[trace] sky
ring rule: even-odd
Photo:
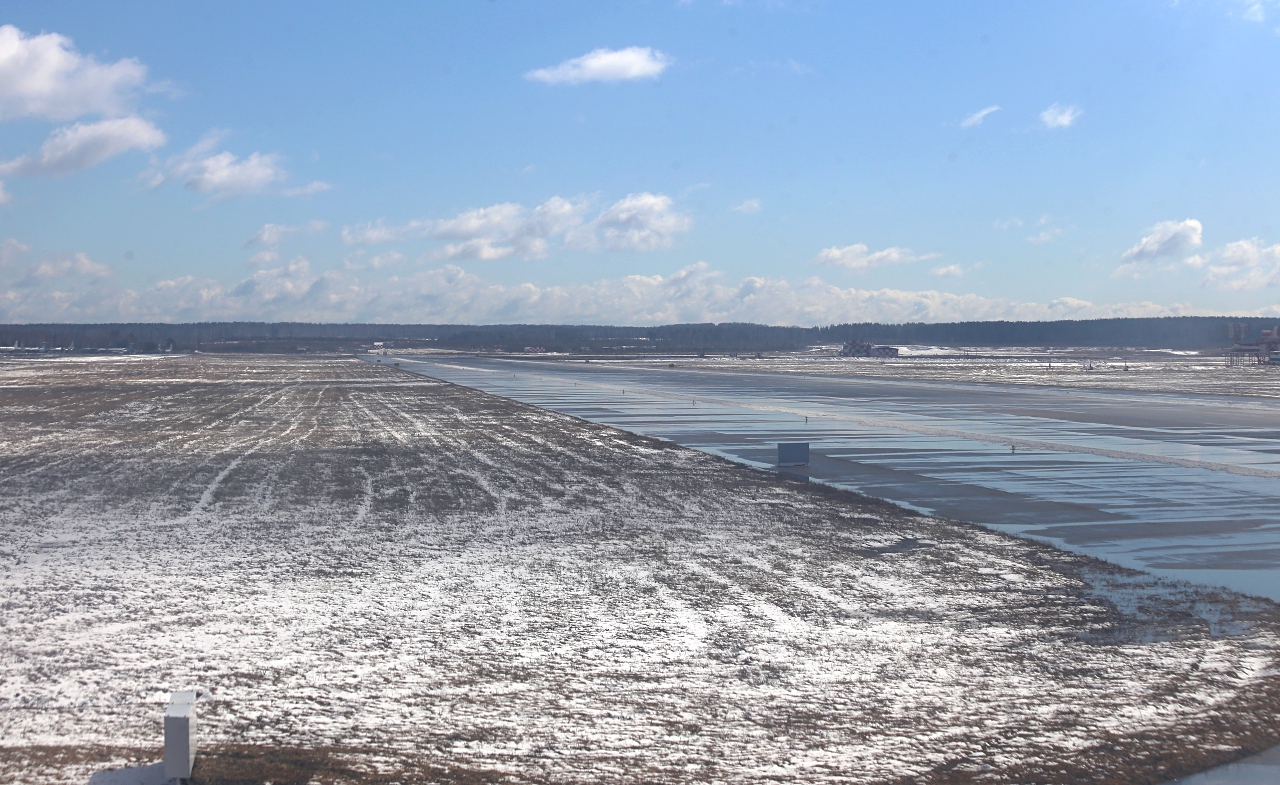
[[[1280,0],[1147,0],[899,3],[758,1],[329,3],[11,2],[0,15],[0,322],[277,320],[339,322],[646,324],[743,321],[777,324],[1079,318],[1229,313],[1280,318]]]

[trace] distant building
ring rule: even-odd
[[[1228,353],[1229,362],[1232,366],[1251,363],[1280,365],[1280,326],[1275,326],[1270,329],[1261,329],[1258,340],[1249,340],[1250,326],[1246,323],[1236,323],[1229,325],[1228,334],[1233,344]]]
[[[899,349],[895,347],[874,345],[870,343],[857,341],[850,341],[845,343],[840,352],[840,356],[845,357],[895,358],[899,357]]]

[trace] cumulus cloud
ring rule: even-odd
[[[14,238],[6,238],[0,242],[0,268],[4,268],[12,266],[22,257],[31,250],[31,246],[20,241]]]
[[[1137,281],[1154,269],[1153,263],[1161,259],[1168,259],[1185,254],[1201,246],[1203,230],[1200,221],[1193,219],[1181,221],[1166,221],[1158,223],[1148,229],[1147,234],[1121,256],[1124,262],[1113,271],[1114,278],[1130,277]],[[1173,262],[1167,262],[1164,269],[1172,269]]]
[[[54,33],[27,35],[13,25],[2,25],[0,29],[0,120],[35,117],[58,121],[93,114],[112,116],[126,113],[146,77],[146,68],[135,59],[124,59],[111,63],[99,63],[92,56],[79,54],[70,38]]]
[[[602,48],[594,50],[583,56],[567,60],[555,66],[532,70],[523,75],[527,79],[548,84],[569,84],[574,85],[592,81],[607,82],[653,78],[659,76],[670,64],[670,57],[649,47],[633,47],[616,50]]]
[[[48,256],[29,262],[31,247],[14,238],[0,240],[0,321],[25,322],[48,320],[57,321],[79,321],[102,320],[112,314],[121,315],[123,302],[135,295],[131,292],[117,287],[111,279],[112,270],[83,253]]]
[[[1070,127],[1082,114],[1082,110],[1075,106],[1064,106],[1059,103],[1054,103],[1040,113],[1040,119],[1046,128],[1053,129]]]
[[[821,250],[815,259],[815,263],[844,267],[849,269],[860,270],[892,265],[922,261],[940,257],[938,253],[917,254],[909,248],[889,247],[879,251],[871,252],[866,244],[860,243],[843,247],[832,247]]]
[[[1265,246],[1257,237],[1226,244],[1220,249],[1204,256],[1197,255],[1185,260],[1192,267],[1205,270],[1204,285],[1230,291],[1252,290],[1280,285],[1280,245]]]
[[[504,203],[466,211],[450,219],[437,221],[428,232],[428,236],[457,241],[445,246],[439,254],[439,258],[492,260],[506,258],[517,253],[516,245],[500,245],[520,238],[527,254],[536,258],[546,252],[533,226],[526,225],[526,211],[523,206],[513,203]]]
[[[730,208],[732,211],[744,214],[756,214],[760,212],[762,208],[760,199],[748,199],[741,203]]]
[[[266,267],[275,264],[279,259],[279,252],[274,248],[267,248],[253,254],[248,260],[248,265],[252,267]]]
[[[646,251],[669,247],[676,235],[692,228],[692,219],[675,210],[671,198],[662,194],[640,193],[629,195],[611,205],[590,221],[586,220],[587,202],[555,196],[531,210],[517,203],[504,203],[468,210],[446,219],[417,219],[402,225],[388,225],[381,220],[342,228],[342,239],[349,245],[369,245],[393,242],[409,238],[425,238],[445,241],[444,245],[432,251],[429,257],[436,260],[496,260],[517,257],[527,259],[544,259],[557,242],[563,247],[581,250],[633,250]]]
[[[311,294],[320,277],[313,273],[309,259],[299,256],[283,266],[259,270],[230,290],[229,296],[233,298],[247,298],[255,300],[268,310],[273,306],[281,302],[296,302]]]
[[[581,226],[586,205],[557,196],[551,198],[531,211],[516,203],[506,203],[465,211],[452,218],[426,223],[426,237],[451,241],[433,253],[432,258],[439,260],[474,260],[489,261],[518,256],[525,259],[542,259],[548,254],[552,240]]]
[[[968,128],[980,126],[987,116],[997,111],[1000,111],[1001,107],[997,105],[991,105],[975,112],[964,118],[960,123],[961,127]]]
[[[163,145],[166,141],[165,134],[147,120],[133,116],[88,123],[80,123],[56,129],[43,144],[38,154],[26,155],[0,164],[0,174],[8,176],[63,175],[90,168],[114,156],[133,149],[147,151]]]
[[[1201,246],[1203,229],[1201,222],[1195,219],[1188,219],[1181,221],[1166,221],[1158,223],[1148,229],[1148,234],[1123,254],[1123,259],[1130,262],[1143,261],[1184,253]]]
[[[293,225],[267,223],[243,244],[247,247],[254,245],[277,245],[288,236],[301,233],[314,233],[322,231],[328,227],[327,222],[320,220],[313,220],[303,224]]]
[[[671,246],[676,234],[690,231],[693,222],[688,216],[674,211],[672,199],[667,196],[648,192],[629,195],[610,206],[588,226],[589,232],[585,247],[593,247],[597,241],[609,250],[627,250],[650,251]]]
[[[435,259],[493,261],[513,257],[516,253],[516,249],[511,246],[498,246],[490,238],[476,238],[474,239],[448,244],[431,255]],[[536,255],[530,258],[540,258]]]
[[[938,266],[931,270],[931,274],[938,277],[953,276],[961,276],[965,273],[963,267],[959,265]]]
[[[103,278],[111,275],[111,270],[108,266],[94,261],[86,254],[81,252],[65,257],[45,260],[38,263],[30,273],[32,278],[40,280],[60,279],[74,276],[85,278]]]
[[[219,153],[192,161],[181,168],[176,176],[186,179],[184,185],[189,189],[200,193],[221,196],[249,194],[263,190],[267,186],[285,179],[286,174],[280,166],[278,157],[273,154],[263,154],[255,152],[242,159],[229,152],[224,151]]]
[[[464,211],[449,219],[416,219],[400,226],[389,226],[381,220],[343,228],[342,237],[347,244],[369,245],[391,242],[413,237],[451,241],[431,254],[433,258],[493,260],[518,256],[531,259],[544,258],[550,246],[550,240],[582,224],[586,203],[555,196],[530,211],[519,203],[504,203]]]
[[[219,198],[257,193],[286,179],[288,175],[277,155],[254,152],[242,158],[228,151],[213,152],[225,134],[221,132],[212,132],[187,151],[151,168],[145,176],[153,188],[171,181],[180,181],[189,190]]]

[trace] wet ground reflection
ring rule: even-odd
[[[813,446],[807,476],[926,511],[1037,538],[1164,575],[1280,598],[1280,402],[1215,396],[689,370],[571,361],[469,358],[395,358],[403,368],[771,469],[778,441],[809,441]]]
[[[1201,395],[713,371],[629,366],[596,362],[484,358],[394,359],[408,370],[707,451],[764,468],[774,468],[778,441],[811,442],[811,465],[781,470],[884,498],[924,511],[1025,535],[1166,576],[1227,587],[1280,600],[1280,401]],[[1245,785],[1280,781],[1279,747],[1247,761],[1180,780],[1187,785]]]

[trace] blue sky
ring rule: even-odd
[[[648,323],[733,320],[801,324],[872,320],[1015,319],[1237,312],[1280,316],[1280,155],[1280,3],[1229,0],[996,3],[703,2],[525,3],[498,1],[430,4],[236,3],[7,3],[0,25],[0,321],[64,321],[242,319],[342,321]]]

